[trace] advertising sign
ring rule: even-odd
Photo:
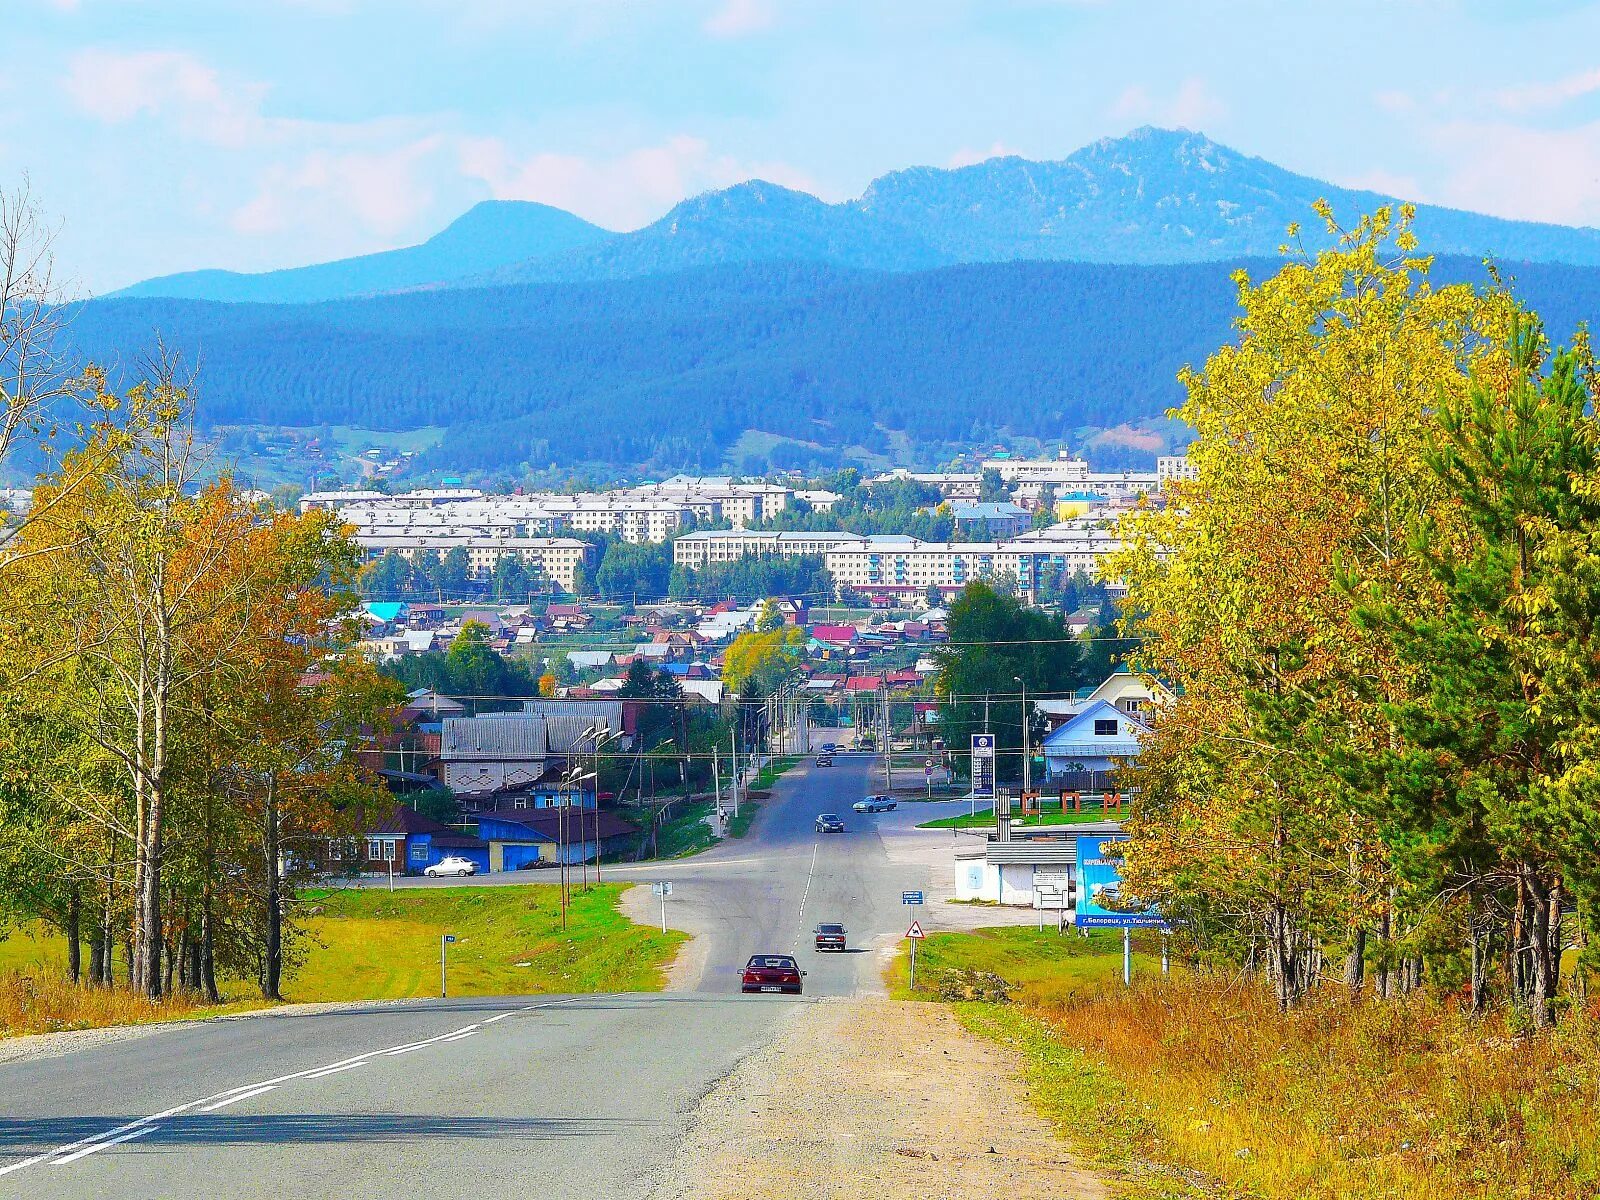
[[[1160,915],[1142,904],[1122,898],[1120,869],[1123,859],[1120,843],[1125,842],[1127,837],[1104,837],[1078,836],[1076,840],[1077,894],[1075,908],[1075,924],[1081,928],[1110,928],[1165,927],[1166,923]]]
[[[995,734],[972,734],[971,739],[971,775],[973,795],[978,798],[992,799],[995,794]]]

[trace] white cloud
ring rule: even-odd
[[[963,147],[954,152],[947,161],[947,166],[953,169],[977,164],[993,158],[1018,155],[1019,151],[997,139],[986,151],[969,147]]]
[[[1525,113],[1559,108],[1570,102],[1600,90],[1600,67],[1554,81],[1530,84],[1503,89],[1494,93],[1494,100],[1499,107],[1508,112]]]
[[[640,147],[606,158],[545,151],[519,158],[503,140],[491,136],[458,139],[459,171],[485,183],[495,198],[533,200],[576,212],[600,224],[621,229],[635,228],[654,220],[684,197],[754,177],[816,193],[816,184],[800,170],[779,162],[747,162],[714,151],[704,139],[681,134],[656,145]]]
[[[1357,176],[1340,179],[1342,185],[1353,189],[1366,190],[1397,198],[1403,201],[1422,203],[1425,199],[1424,190],[1418,179],[1414,176],[1390,172],[1382,169],[1375,169]]]
[[[1503,121],[1485,122],[1460,121],[1443,124],[1431,132],[1434,140],[1458,166],[1442,183],[1439,202],[1505,217],[1569,224],[1600,225],[1600,121],[1566,129],[1534,129]]]
[[[189,54],[171,51],[120,52],[103,49],[87,49],[72,56],[63,85],[71,100],[87,115],[106,124],[124,124],[142,116],[172,118],[192,136],[214,144],[235,147],[249,143],[263,131],[259,109],[266,90],[258,85],[226,84],[216,70]]]
[[[1175,125],[1198,129],[1227,115],[1229,110],[1226,104],[1212,92],[1206,80],[1198,76],[1191,76],[1183,80],[1175,92],[1166,100],[1157,99],[1142,85],[1131,85],[1120,93],[1109,110],[1111,116],[1124,121],[1151,122],[1164,125]]]
[[[233,212],[229,223],[238,233],[256,236],[293,232],[308,223],[353,218],[368,232],[387,238],[401,234],[428,211],[435,199],[422,168],[444,147],[444,139],[437,134],[392,148],[374,151],[314,150],[293,166],[274,166],[266,172],[256,196]]]
[[[728,38],[742,36],[771,28],[776,22],[777,12],[772,0],[721,0],[717,8],[703,23],[704,30],[714,36]]]

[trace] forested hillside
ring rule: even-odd
[[[201,420],[209,424],[354,425],[377,429],[448,428],[428,462],[438,468],[500,470],[593,464],[653,471],[739,466],[746,453],[774,466],[828,465],[878,454],[933,463],[950,450],[1019,435],[1073,441],[1089,430],[1158,416],[1179,398],[1175,372],[1227,339],[1235,310],[1234,269],[1268,275],[1278,264],[1261,261],[1149,267],[1066,263],[982,264],[899,275],[794,265],[712,268],[652,279],[421,292],[293,307],[154,299],[96,301],[78,315],[71,332],[84,354],[114,362],[159,336],[201,366]],[[1558,338],[1600,310],[1600,269],[1524,263],[1508,270],[1520,295],[1545,315]],[[1482,264],[1461,257],[1438,262],[1438,279],[1486,279]]]

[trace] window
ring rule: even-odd
[[[1116,736],[1118,732],[1118,721],[1114,719],[1096,719],[1094,723],[1094,736]]]
[[[367,858],[371,861],[390,861],[394,855],[395,842],[389,839],[375,838],[369,838]]]

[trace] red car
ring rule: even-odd
[[[800,970],[795,959],[789,955],[758,955],[752,955],[743,971],[741,989],[743,993],[763,992],[797,994],[802,994],[802,979],[805,973]]]

